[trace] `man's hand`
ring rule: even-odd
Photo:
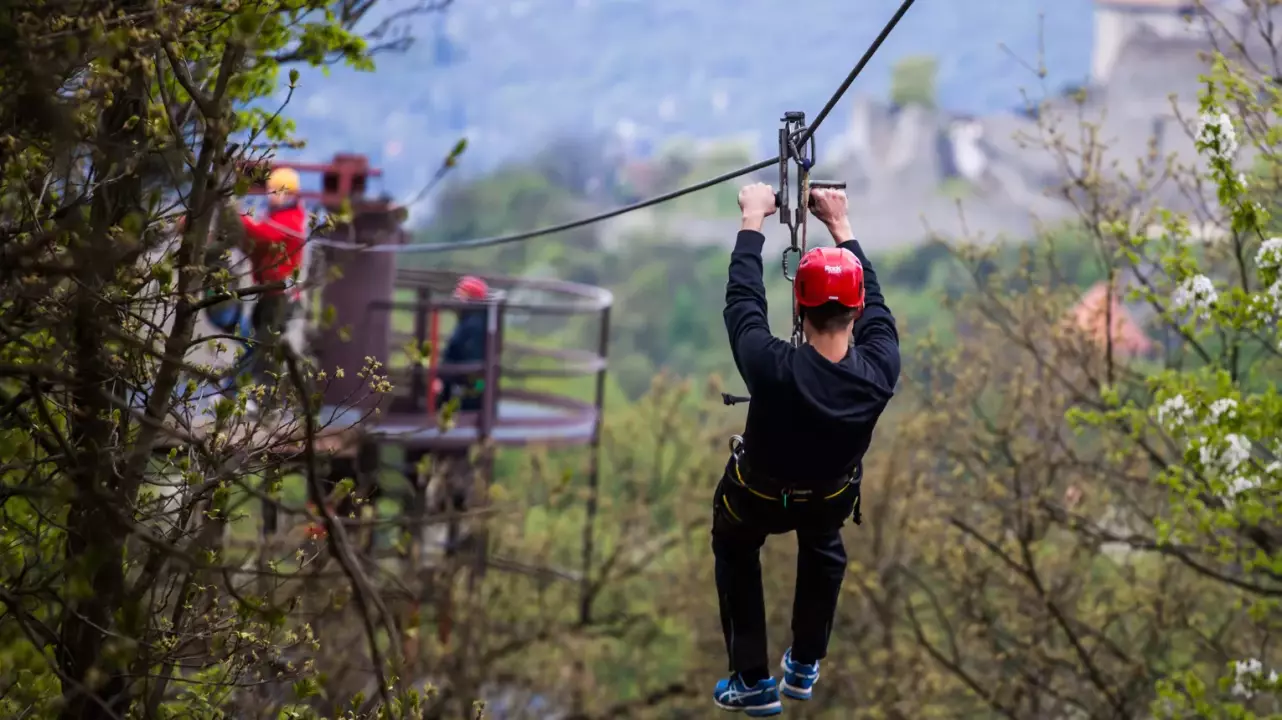
[[[770,185],[763,183],[753,183],[742,188],[739,193],[738,200],[742,213],[742,229],[760,231],[764,222],[764,218],[775,213],[776,209],[775,191]]]
[[[847,219],[848,207],[848,200],[844,190],[832,188],[817,188],[810,191],[813,215],[827,226],[833,222]]]
[[[809,191],[812,207],[812,214],[828,228],[833,237],[834,242],[839,243],[853,239],[853,235],[848,216],[848,200],[844,190],[832,188],[820,188]]]

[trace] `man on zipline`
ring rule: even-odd
[[[724,316],[734,359],[751,396],[742,441],[734,450],[715,493],[712,538],[721,619],[732,675],[717,684],[713,698],[719,707],[757,717],[781,714],[780,692],[791,699],[809,700],[826,651],[847,561],[840,530],[848,517],[858,523],[862,461],[877,421],[891,399],[901,369],[896,323],[884,300],[873,267],[851,231],[844,190],[812,190],[813,216],[825,224],[838,246],[811,249],[800,259],[793,290],[806,340],[798,348],[773,336],[768,325],[762,257],[764,219],[777,210],[774,189],[761,183],[746,186],[738,195],[743,220],[730,261]],[[797,575],[792,616],[792,646],[783,654],[781,687],[772,677],[768,665],[766,619],[759,552],[768,535],[796,531],[798,544]]]

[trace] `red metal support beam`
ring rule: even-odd
[[[327,164],[279,162],[269,161],[243,163],[242,169],[248,169],[261,165],[272,168],[291,168],[301,173],[320,173],[322,177],[321,190],[303,190],[299,194],[303,199],[317,201],[328,210],[334,211],[342,207],[344,202],[358,203],[364,199],[368,188],[368,180],[372,177],[381,177],[382,171],[369,165],[368,158],[362,155],[339,153]],[[265,177],[255,183],[247,190],[248,195],[266,195]]]

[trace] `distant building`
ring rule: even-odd
[[[1094,47],[1092,62],[1092,83],[1098,85],[1107,83],[1123,50],[1134,35],[1141,33],[1151,33],[1165,39],[1177,40],[1205,36],[1203,25],[1192,21],[1200,11],[1198,0],[1095,0]]]
[[[1092,61],[1092,85],[1104,85],[1113,78],[1115,70],[1125,64],[1124,55],[1134,40],[1146,37],[1178,46],[1191,43],[1210,50],[1212,34],[1221,35],[1220,27],[1226,29],[1230,38],[1246,42],[1249,54],[1271,50],[1271,46],[1259,36],[1268,22],[1264,15],[1272,16],[1276,27],[1278,8],[1254,6],[1247,0],[1095,0],[1094,49]],[[1219,45],[1223,50],[1234,44],[1221,36]],[[1280,38],[1275,30],[1274,43]]]
[[[1207,161],[1198,151],[1194,140],[1209,53],[1219,48],[1231,57],[1236,54],[1232,39],[1242,39],[1247,53],[1266,67],[1273,54],[1258,25],[1267,23],[1257,4],[1254,16],[1243,12],[1245,0],[1095,0],[1095,40],[1091,79],[1067,92],[1030,97],[1040,113],[1013,111],[966,117],[941,109],[901,108],[860,93],[851,99],[851,114],[843,132],[824,135],[820,148],[821,172],[847,182],[852,212],[860,211],[862,232],[887,244],[915,243],[928,233],[984,242],[1004,237],[1033,237],[1048,224],[1079,219],[1078,207],[1065,196],[1066,166],[1081,162],[1064,156],[1086,141],[1106,153],[1099,169],[1115,198],[1141,215],[1157,207],[1195,219],[1214,198],[1212,187],[1196,194],[1183,182],[1157,182],[1135,191],[1135,173],[1163,174],[1171,163],[1205,173]],[[1199,242],[1224,237],[1225,229],[1210,224],[1193,228],[1192,239]],[[1237,157],[1241,167],[1248,167],[1256,148],[1244,141]],[[1282,46],[1282,10],[1274,9],[1275,42]],[[958,212],[957,199],[964,200],[964,217]],[[1162,346],[1155,330],[1150,336]]]
[[[629,196],[644,197],[654,194],[661,176],[660,169],[653,162],[644,160],[634,160],[624,164],[619,171],[618,182]]]
[[[1132,309],[1122,301],[1125,290],[1121,289],[1110,294],[1107,281],[1102,281],[1089,289],[1069,313],[1067,319],[1070,325],[1080,332],[1101,350],[1111,345],[1114,356],[1121,358],[1150,357],[1159,347],[1146,333]]]
[[[973,118],[958,118],[950,124],[946,135],[950,151],[949,156],[950,164],[956,175],[972,183],[978,183],[983,179],[988,167],[988,159],[980,144],[984,135],[984,126]]]

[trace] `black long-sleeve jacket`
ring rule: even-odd
[[[845,241],[839,246],[854,253],[864,267],[865,308],[854,329],[854,346],[840,362],[832,362],[804,343],[799,349],[772,335],[768,323],[761,251],[765,238],[760,232],[740,231],[730,260],[724,317],[735,362],[751,395],[743,441],[753,469],[786,486],[802,488],[822,485],[849,473],[862,474],[862,459],[870,444],[875,424],[893,395],[901,367],[897,326],[882,294],[874,269],[857,240]]]

